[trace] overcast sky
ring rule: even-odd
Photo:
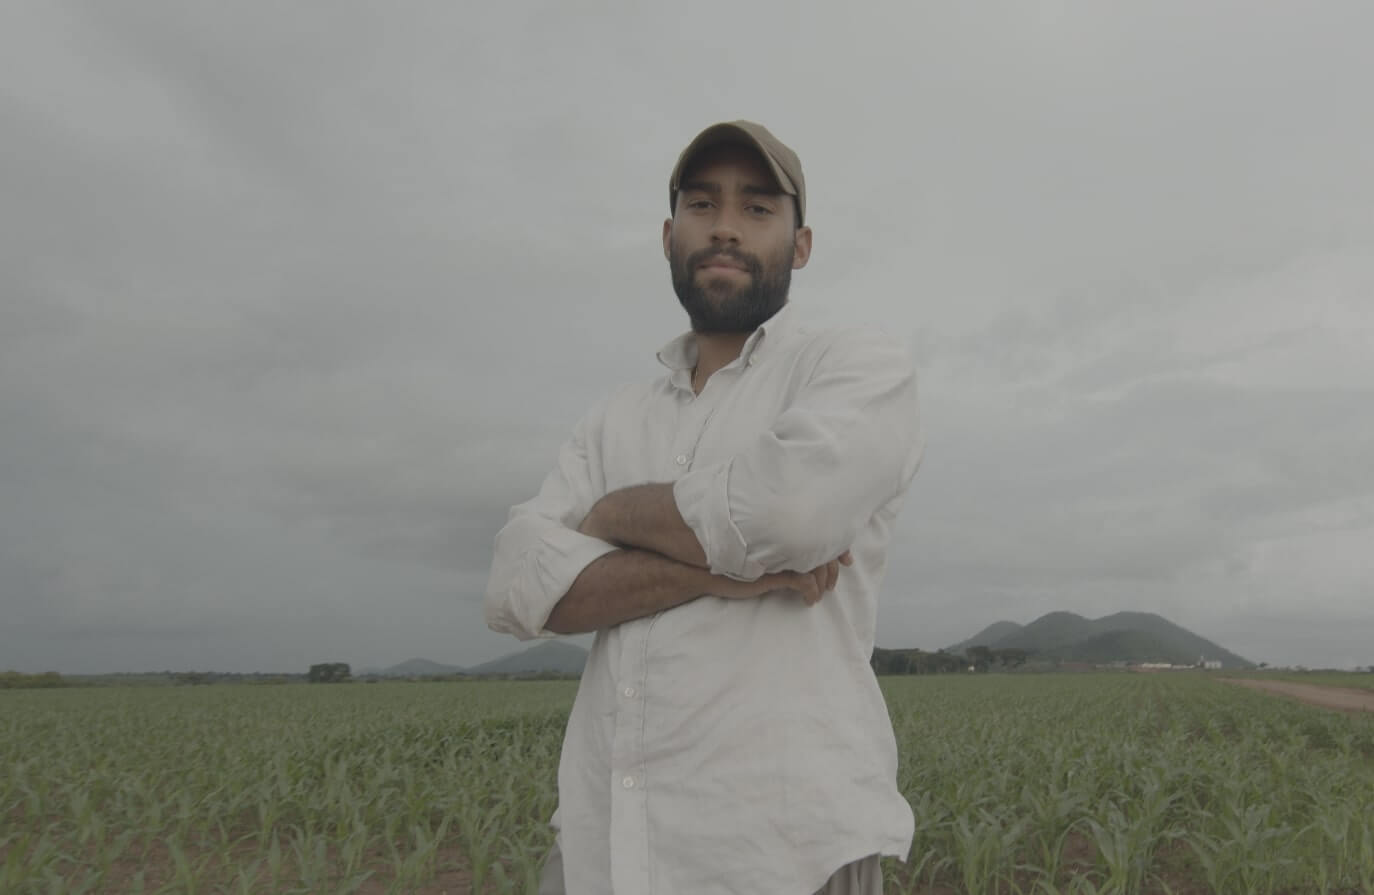
[[[302,671],[319,660],[376,668],[417,656],[469,666],[520,646],[485,629],[481,608],[493,537],[510,506],[531,496],[578,416],[611,387],[660,375],[654,351],[685,327],[660,249],[668,173],[679,150],[706,124],[745,116],[763,122],[800,153],[816,250],[791,295],[803,319],[874,324],[910,341],[918,365],[928,450],[895,539],[881,606],[879,646],[944,647],[1001,618],[1024,623],[1059,608],[1094,617],[1125,609],[1157,612],[1255,661],[1344,666],[1374,663],[1374,122],[1368,111],[1374,7],[1366,3],[1144,2],[781,4],[488,3],[33,2],[0,5],[0,668],[78,672],[186,669]]]

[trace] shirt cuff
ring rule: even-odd
[[[583,570],[595,560],[618,549],[613,545],[568,528],[557,527],[544,534],[538,547],[527,554],[521,566],[520,574],[511,595],[512,608],[520,625],[530,636],[545,638],[558,636],[556,632],[548,631],[545,626],[555,606],[570,589]]]
[[[711,572],[744,581],[753,581],[765,574],[762,564],[748,557],[748,545],[730,515],[728,484],[732,460],[723,463],[691,471],[674,483],[673,493],[679,512],[702,546]]]

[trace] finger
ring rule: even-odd
[[[810,580],[809,583],[811,589],[808,595],[808,604],[818,601],[825,589],[826,575],[823,567],[819,567],[809,575]]]
[[[773,590],[790,586],[790,580],[786,576],[775,573],[770,573],[762,576],[753,583],[759,594],[765,593]]]
[[[844,566],[852,566],[854,561],[852,554],[850,550],[847,550],[841,554],[837,561]]]
[[[838,577],[839,565],[838,561],[832,561],[826,565],[827,575],[825,589],[827,592],[833,590],[837,582]]]

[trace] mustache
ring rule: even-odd
[[[756,276],[762,272],[762,264],[757,258],[739,251],[730,249],[706,248],[693,253],[687,257],[687,266],[689,270],[693,270],[710,261],[718,259],[728,259],[746,268],[748,272]]]

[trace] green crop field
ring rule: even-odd
[[[466,683],[114,688],[0,692],[0,893],[238,893],[531,892],[552,836],[544,824],[555,806],[556,755],[575,686],[573,682],[470,682]],[[884,683],[902,751],[901,785],[914,807],[917,831],[911,864],[888,863],[889,893],[1371,893],[1374,881],[1374,716],[1326,712],[1194,675],[1063,675],[886,678]]]

